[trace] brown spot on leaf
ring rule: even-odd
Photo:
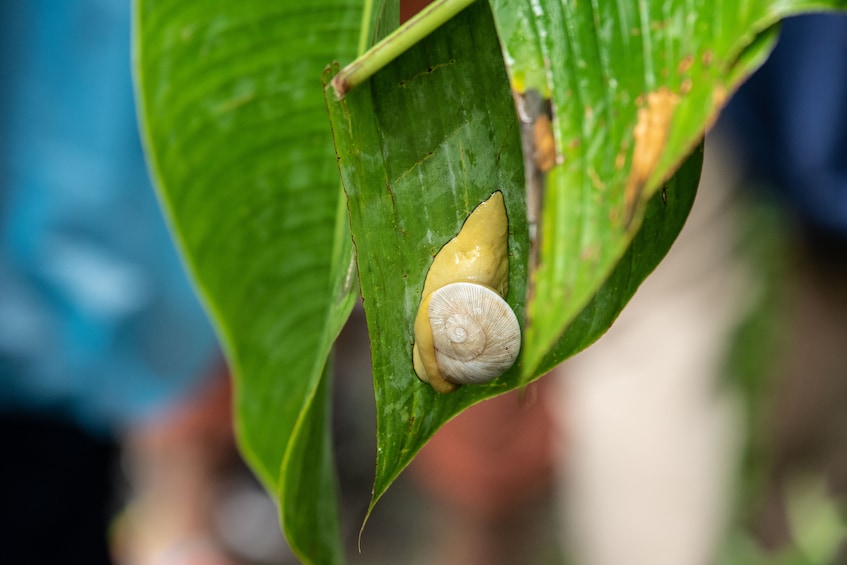
[[[683,74],[687,72],[691,67],[694,60],[693,56],[689,54],[682,59],[679,64],[677,69],[679,74]]]
[[[524,92],[513,91],[520,126],[526,186],[526,215],[530,240],[529,271],[533,274],[539,265],[540,241],[540,219],[543,202],[546,173],[555,166],[558,159],[553,131],[553,109],[550,99],[546,98],[537,90],[531,89]],[[531,275],[528,280],[527,297],[534,296],[535,277]]]
[[[620,214],[620,209],[618,208],[614,208],[610,210],[609,215],[609,219],[612,224],[616,224],[618,222]]]
[[[683,96],[684,95],[690,92],[693,85],[693,81],[689,78],[685,78],[682,82],[680,86],[680,92]]]
[[[349,82],[345,80],[338,79],[337,75],[336,77],[331,80],[331,84],[333,89],[335,93],[335,99],[338,101],[343,100],[350,88]]]
[[[713,60],[713,52],[709,50],[708,50],[703,53],[702,58],[702,63],[704,67],[709,67]]]
[[[581,251],[580,256],[581,260],[586,261],[595,261],[599,256],[599,251],[597,246],[588,246]]]
[[[604,192],[606,188],[606,186],[595,169],[593,167],[589,167],[588,171],[588,175],[593,187],[599,191]]]
[[[547,116],[539,116],[536,120],[533,127],[533,144],[534,148],[533,155],[534,163],[539,170],[545,173],[552,169],[556,163],[556,150],[551,121]]]
[[[630,223],[634,216],[643,188],[659,161],[665,146],[672,119],[679,97],[666,87],[662,87],[655,91],[648,93],[646,106],[639,109],[637,115],[637,122],[633,131],[634,145],[631,168],[625,189],[626,223]]]
[[[727,100],[727,91],[724,85],[717,84],[713,91],[713,100],[715,108],[722,108]]]

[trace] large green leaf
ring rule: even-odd
[[[529,242],[525,211],[523,165],[519,127],[497,43],[492,17],[485,3],[476,3],[338,103],[330,91],[328,98],[344,184],[349,196],[352,227],[358,255],[361,285],[371,338],[378,414],[378,446],[374,503],[437,428],[468,405],[520,386],[521,360],[507,375],[485,386],[466,386],[449,395],[439,395],[416,378],[411,366],[412,326],[426,273],[434,255],[458,230],[472,209],[495,190],[503,190],[509,217],[510,289],[508,300],[521,319],[524,313]],[[605,288],[555,352],[559,358],[579,350],[604,332],[630,295],[666,252],[681,227],[692,202],[699,175],[701,155],[698,151],[681,174],[668,185],[665,198],[656,198],[651,207],[651,226]],[[436,114],[426,112],[433,106],[442,109]]]
[[[371,341],[378,417],[377,472],[373,504],[440,425],[471,404],[525,384],[598,338],[667,251],[684,223],[698,184],[702,153],[697,144],[732,90],[765,59],[776,38],[770,26],[780,17],[811,5],[803,2],[716,3],[644,2],[623,5],[619,2],[501,2],[476,3],[342,97],[328,87],[327,98],[343,182],[350,202],[350,214]],[[523,352],[512,369],[488,385],[464,387],[442,396],[416,378],[412,366],[413,324],[425,276],[436,252],[457,233],[467,215],[496,189],[504,192],[509,219],[510,279],[508,301],[524,324]],[[495,46],[498,31],[508,65]]]
[[[766,31],[781,18],[804,10],[845,7],[844,0],[746,0],[641,0],[637,2],[594,0],[576,2],[508,0],[490,0],[528,144],[527,173],[532,202],[544,203],[540,209],[529,212],[538,216],[538,241],[534,242],[532,274],[523,359],[523,382],[534,379],[543,360],[592,297],[626,250],[641,221],[645,204],[697,143],[737,85],[763,61],[775,41],[775,34]],[[532,158],[535,134],[556,148],[544,163]]]
[[[411,367],[412,327],[425,275],[435,253],[455,234],[471,210],[498,188],[504,192],[510,223],[509,253],[511,259],[509,300],[520,318],[523,314],[527,245],[520,138],[491,16],[485,3],[477,3],[453,19],[365,84],[353,90],[339,103],[328,90],[328,100],[344,186],[347,191],[362,290],[371,341],[377,412],[378,455],[375,500],[442,422],[474,401],[517,385],[515,378],[484,387],[466,387],[441,398],[415,377]]]
[[[355,275],[346,210],[338,180],[321,87],[321,73],[328,60],[355,57],[363,11],[357,0],[311,2],[136,0],[135,67],[142,128],[163,205],[194,278],[222,338],[235,379],[236,428],[242,451],[268,490],[279,498],[283,527],[293,549],[305,560],[328,563],[340,561],[336,491],[329,430],[328,385],[324,377],[327,355],[355,300]]]

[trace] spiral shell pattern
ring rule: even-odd
[[[438,368],[446,379],[457,384],[485,383],[501,375],[512,366],[520,350],[521,334],[518,321],[513,311],[498,293],[484,285],[467,282],[456,282],[433,291],[429,301],[428,312]]]

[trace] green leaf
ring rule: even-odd
[[[343,181],[349,197],[352,228],[358,254],[360,278],[371,338],[378,417],[378,448],[374,503],[432,434],[447,420],[473,403],[520,386],[521,360],[504,376],[485,386],[465,386],[448,395],[439,395],[416,378],[411,366],[412,326],[427,269],[438,250],[456,234],[469,213],[495,190],[503,190],[509,218],[510,290],[508,299],[519,318],[523,319],[529,246],[520,133],[490,13],[485,3],[476,3],[342,100],[335,102],[332,90],[327,93]],[[654,220],[607,287],[580,320],[579,330],[568,334],[554,354],[567,355],[585,346],[604,332],[625,302],[668,249],[688,213],[699,176],[701,153],[696,152],[682,174],[669,183],[665,200],[659,195],[649,210]]]
[[[663,187],[662,192],[653,196],[648,203],[645,212],[643,225],[609,277],[596,292],[588,304],[571,323],[551,350],[547,353],[536,374],[544,374],[563,360],[588,347],[608,329],[643,281],[661,261],[675,240],[683,226],[694,200],[703,160],[703,146],[701,143],[683,163],[674,175]]]
[[[355,301],[355,275],[345,203],[339,185],[321,88],[321,71],[332,58],[349,59],[355,55],[362,21],[362,6],[356,1],[325,0],[318,3],[267,2],[260,0],[185,2],[177,0],[137,0],[135,6],[135,73],[142,130],[162,202],[184,256],[223,341],[235,380],[236,429],[242,451],[268,490],[278,497],[284,530],[294,551],[305,561],[332,563],[341,561],[335,479],[329,436],[326,358]]]
[[[521,112],[528,151],[527,168],[532,202],[543,202],[543,207],[529,212],[539,218],[539,240],[532,256],[538,259],[530,268],[532,274],[523,359],[523,382],[529,382],[564,332],[589,301],[623,255],[640,225],[647,202],[696,144],[738,84],[762,63],[775,42],[772,26],[781,18],[806,10],[847,6],[843,0],[820,1],[728,0],[701,1],[675,0],[627,2],[595,0],[581,2],[490,0],[512,87]],[[533,161],[534,135],[540,132],[555,148],[551,166]]]
[[[638,286],[662,258],[681,229],[694,198],[702,160],[701,136],[740,81],[764,61],[776,38],[770,27],[778,17],[810,5],[806,3],[723,3],[643,2],[623,5],[612,2],[495,2],[474,4],[340,98],[333,88],[326,91],[341,174],[347,195],[371,342],[377,410],[378,453],[373,505],[441,424],[472,404],[523,385],[597,339],[608,328]],[[503,190],[509,219],[510,279],[508,301],[523,324],[522,352],[513,368],[487,385],[464,387],[442,396],[417,379],[412,367],[413,322],[428,268],[439,249],[457,233],[469,213],[495,190]],[[498,30],[508,64],[495,46]]]
[[[352,230],[357,253],[361,288],[371,342],[377,412],[378,455],[374,497],[375,501],[434,431],[445,421],[473,402],[516,386],[516,368],[511,378],[483,387],[464,387],[447,396],[438,396],[415,377],[411,364],[412,326],[425,276],[434,255],[456,233],[469,213],[498,188],[504,192],[510,225],[510,302],[521,319],[526,276],[527,245],[520,138],[491,16],[485,3],[478,2],[428,37],[366,83],[350,91],[342,101],[336,101],[331,87],[326,91],[343,181],[348,194]]]
[[[379,444],[374,502],[438,427],[468,405],[519,386],[598,337],[669,246],[690,205],[699,168],[697,151],[660,194],[663,182],[695,146],[730,92],[763,60],[775,40],[769,26],[779,18],[803,9],[845,6],[845,1],[646,1],[523,2],[494,0],[475,4],[342,101],[328,100],[347,189],[374,354]],[[344,198],[340,198],[320,87],[320,70],[331,60],[350,61],[357,50],[395,26],[397,3],[327,0],[316,3],[135,0],[135,63],[140,116],[149,157],[166,214],[224,344],[236,380],[236,425],[241,448],[267,489],[278,495],[283,526],[294,550],[303,560],[328,564],[340,560],[335,489],[328,432],[327,354],[353,303],[355,275]],[[510,223],[510,302],[525,325],[524,349],[514,369],[493,383],[438,397],[411,371],[411,324],[431,257],[458,230],[467,214],[497,187],[505,191]],[[640,110],[654,134],[651,143],[633,141]],[[530,213],[527,217],[525,183],[530,186]],[[513,99],[523,112],[518,122]]]

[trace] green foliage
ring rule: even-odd
[[[528,382],[599,337],[670,246],[691,205],[700,168],[699,140],[731,92],[766,56],[776,36],[767,29],[780,18],[803,9],[844,6],[844,1],[734,1],[554,2],[478,1],[339,101],[321,93],[321,72],[330,61],[350,62],[358,50],[394,27],[398,3],[325,0],[310,2],[136,0],[135,60],[140,119],[162,202],[187,263],[222,338],[236,381],[236,427],[243,452],[269,491],[278,498],[284,530],[295,551],[306,562],[332,563],[340,561],[335,487],[328,422],[330,413],[327,356],[356,296],[350,224],[372,342],[378,417],[376,500],[440,425],[467,406]],[[438,396],[415,378],[411,365],[411,326],[430,259],[458,230],[467,214],[496,188],[504,191],[510,222],[510,302],[524,325],[524,346],[515,368],[493,383]],[[330,112],[348,202],[340,191],[326,109]]]
[[[330,349],[356,298],[346,210],[338,182],[324,102],[320,95],[320,74],[329,59],[355,57],[362,7],[353,0],[302,4],[244,0],[237,2],[184,2],[177,0],[140,0],[136,3],[135,60],[139,106],[146,144],[164,208],[197,285],[220,333],[235,380],[236,430],[243,453],[268,490],[279,500],[283,526],[293,549],[305,559],[326,563],[339,561],[336,489],[330,446],[328,384],[321,379]]]
[[[518,105],[532,93],[537,92],[550,103],[557,164],[547,175],[540,197],[541,240],[537,272],[531,273],[535,283],[528,306],[523,381],[532,380],[543,360],[621,258],[638,228],[645,204],[697,144],[706,129],[743,78],[763,62],[775,40],[775,33],[765,33],[778,19],[814,4],[760,0],[740,3],[734,0],[619,2],[606,1],[529,3],[512,0],[491,0],[496,24],[506,54],[512,90],[518,94]]]
[[[474,4],[338,102],[331,87],[326,90],[344,185],[348,193],[352,229],[358,256],[360,279],[371,339],[377,411],[378,448],[374,503],[439,426],[473,403],[521,386],[521,376],[534,370],[520,361],[505,375],[486,385],[463,387],[453,393],[441,396],[416,378],[411,363],[412,327],[425,277],[435,253],[456,234],[469,213],[495,190],[503,190],[509,218],[510,290],[508,299],[520,320],[525,316],[530,242],[527,223],[520,132],[506,75],[502,67],[492,15],[485,3]],[[575,327],[551,354],[550,366],[592,342],[606,330],[633,291],[664,255],[681,227],[692,202],[699,175],[702,154],[697,151],[683,173],[668,184],[665,199],[657,198],[650,208],[650,226]],[[523,348],[531,347],[526,331]],[[431,108],[441,109],[431,116]]]

